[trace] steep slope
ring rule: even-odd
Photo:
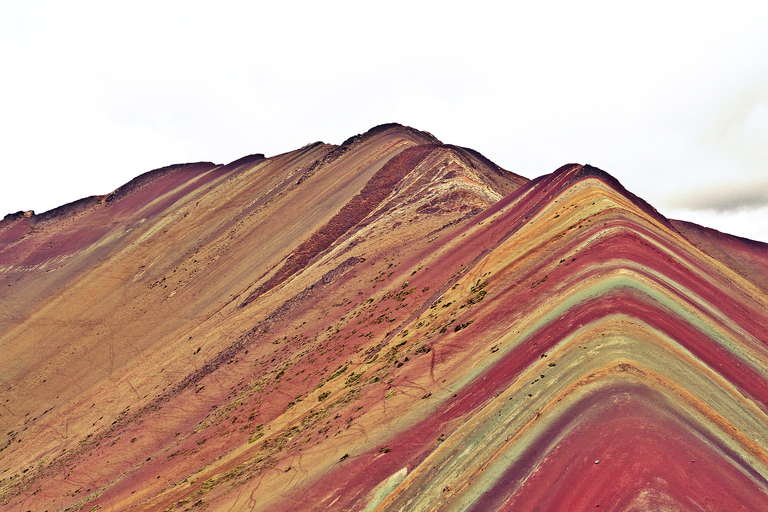
[[[209,164],[156,171],[106,197],[91,198],[41,216],[9,216],[0,226],[4,238],[3,297],[7,313],[0,341],[3,361],[1,424],[8,437],[0,452],[5,470],[0,479],[3,500],[55,509],[94,501],[101,493],[110,504],[140,502],[169,484],[155,481],[137,496],[138,483],[149,476],[147,463],[172,445],[189,443],[199,455],[174,466],[166,478],[180,481],[253,436],[256,414],[237,428],[240,435],[203,445],[198,434],[213,405],[228,403],[231,384],[277,371],[272,341],[262,340],[256,333],[275,323],[308,294],[305,288],[332,281],[365,259],[356,245],[378,250],[378,240],[390,245],[381,251],[400,251],[402,243],[388,235],[394,231],[417,237],[468,219],[526,181],[501,170],[474,152],[440,144],[432,135],[396,125],[386,125],[350,139],[339,147],[317,144],[269,159],[258,156],[220,167]],[[412,212],[407,228],[399,219],[404,207]],[[227,386],[222,379],[231,368],[238,375]],[[138,427],[146,433],[126,438],[127,430]],[[232,364],[246,355],[250,364]],[[212,378],[222,385],[204,384]]]
[[[726,234],[719,231],[683,221],[671,220],[672,225],[694,245],[707,254],[730,267],[734,271],[760,288],[764,293],[768,293],[768,244]]]
[[[765,245],[736,239],[664,217],[597,168],[572,164],[532,181],[502,170],[472,150],[442,144],[427,133],[386,124],[337,146],[317,144],[267,160],[260,157],[222,167],[206,164],[169,188],[170,171],[112,202],[93,198],[35,230],[35,217],[15,216],[1,224],[5,304],[24,304],[0,334],[3,357],[0,425],[10,433],[0,455],[0,502],[10,510],[569,510],[763,510],[768,498],[768,302],[764,286]],[[84,234],[63,258],[43,252],[63,231]],[[111,205],[134,197],[124,214],[110,213]]]
[[[730,509],[761,510],[766,502],[766,299],[748,282],[688,244],[664,219],[596,170],[577,166],[563,169],[499,204],[476,221],[501,234],[494,238],[493,250],[460,280],[426,318],[438,325],[467,326],[459,333],[444,332],[443,339],[425,334],[435,356],[434,379],[448,388],[441,394],[425,383],[433,398],[444,399],[429,417],[400,432],[385,467],[380,453],[361,453],[363,482],[345,486],[316,484],[302,499],[335,501],[341,509],[356,509],[371,497],[365,491],[403,468],[404,481],[380,506],[385,510],[582,510],[607,507],[611,510],[709,510]],[[484,301],[476,304],[481,287]]]

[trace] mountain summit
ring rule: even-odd
[[[532,181],[502,169],[474,150],[442,143],[429,133],[394,124],[376,127],[337,146],[318,142],[279,156],[252,155],[226,165],[199,162],[147,172],[107,196],[93,196],[39,215],[23,211],[0,220],[0,505],[6,510],[407,510],[411,511],[765,510],[768,488],[768,246],[665,217],[601,169],[572,163]]]

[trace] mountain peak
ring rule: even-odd
[[[662,216],[607,173],[591,165],[570,164],[531,180],[500,168],[477,151],[440,142],[429,133],[389,123],[350,138],[338,146],[318,142],[271,158],[256,153],[222,166],[205,162],[151,170],[105,196],[93,196],[37,216],[20,212],[0,221],[0,343],[4,363],[1,378],[0,505],[9,509],[212,510],[581,510],[646,508],[763,510],[768,488],[768,289],[764,247]]]

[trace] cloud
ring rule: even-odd
[[[740,212],[755,210],[768,206],[768,180],[749,183],[724,184],[702,188],[681,195],[671,202],[671,207],[695,211],[707,211],[719,213]]]
[[[719,113],[703,132],[703,142],[712,148],[730,156],[737,163],[750,171],[764,173],[768,163],[768,146],[765,142],[768,138],[768,77],[764,72],[763,75],[749,81],[731,95],[728,101],[724,102]]]
[[[329,2],[218,2],[215,8],[201,0],[134,1],[130,5],[94,0],[10,2],[0,17],[0,46],[14,49],[2,56],[5,74],[13,79],[0,82],[0,136],[5,174],[0,193],[0,213],[31,209],[42,211],[88,195],[106,193],[144,171],[173,163],[203,160],[225,163],[250,153],[279,154],[318,140],[336,144],[379,123],[395,121],[433,132],[441,140],[477,149],[504,168],[533,178],[571,161],[590,162],[615,175],[629,189],[661,209],[692,186],[763,178],[768,172],[768,64],[763,54],[768,42],[764,13],[751,2],[702,3],[692,10],[688,4],[652,0],[637,8],[605,0],[582,2],[513,2],[511,7],[484,0],[473,2],[391,0],[383,10],[379,4],[344,0]],[[721,211],[750,208],[764,199],[753,191],[735,193],[725,202],[720,190],[684,199],[697,208]]]
[[[683,209],[663,212],[668,218],[681,219],[714,229],[729,234],[768,243],[768,225],[765,221],[768,216],[768,206],[748,211],[732,212],[694,211]]]

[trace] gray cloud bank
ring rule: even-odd
[[[723,184],[716,186],[704,188],[680,195],[673,203],[673,207],[696,211],[709,211],[719,213],[738,212],[754,210],[768,206],[768,180],[758,182],[733,184]]]

